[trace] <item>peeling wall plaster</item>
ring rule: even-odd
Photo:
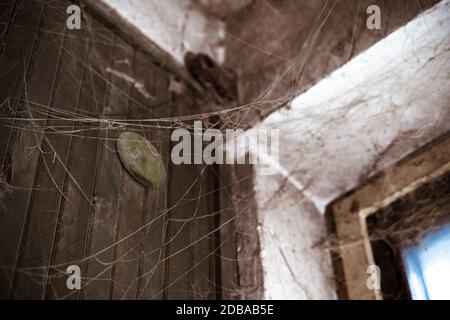
[[[163,50],[168,53],[180,64],[184,64],[184,56],[187,51],[207,53],[221,64],[225,58],[225,52],[223,46],[220,44],[224,36],[224,24],[219,20],[204,14],[194,6],[191,0],[101,0],[111,8],[115,10],[124,18],[142,32],[158,46]]]
[[[330,202],[358,185],[372,175],[395,163],[407,155],[450,129],[450,4],[450,0],[445,0],[412,21],[349,62],[303,94],[294,99],[290,105],[271,115],[247,134],[258,128],[280,128],[280,166],[289,172],[303,187],[301,191],[282,176],[264,176],[257,174],[255,179],[265,292],[267,298],[284,299],[321,299],[336,298],[329,255],[324,245],[326,235],[322,213]]]
[[[227,17],[235,14],[250,4],[254,0],[192,0],[194,4],[208,14],[218,17],[223,19]]]

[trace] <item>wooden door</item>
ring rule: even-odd
[[[201,299],[221,297],[220,280],[220,242],[218,237],[217,174],[211,167],[199,165],[174,166],[170,162],[170,132],[177,125],[170,119],[183,113],[184,97],[176,97],[168,90],[170,74],[136,44],[130,43],[110,26],[84,8],[81,30],[69,30],[66,25],[68,1],[0,0],[0,24],[3,31],[0,64],[0,299],[160,299],[164,298]],[[126,130],[141,133],[158,149],[169,176],[164,186],[156,190],[146,188],[134,180],[123,168],[117,154],[115,145],[118,134]],[[68,267],[74,265],[81,269],[81,290],[67,287]]]

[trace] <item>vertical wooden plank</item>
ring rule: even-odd
[[[169,183],[170,187],[168,197],[168,220],[166,260],[165,290],[164,297],[168,299],[192,299],[193,295],[192,288],[192,284],[193,274],[192,270],[193,264],[192,227],[196,212],[196,207],[197,203],[194,199],[195,195],[195,169],[193,165],[189,164],[176,165],[170,162],[169,167],[170,172],[169,177]],[[174,116],[181,116],[192,111],[190,107],[195,105],[194,99],[184,96],[176,96],[174,99]],[[189,125],[194,125],[191,121]]]
[[[222,251],[223,242],[221,231],[223,225],[221,222],[221,203],[220,194],[222,186],[221,185],[219,164],[215,164],[210,167],[211,172],[209,181],[210,189],[210,201],[212,208],[213,217],[211,219],[211,223],[213,232],[210,244],[211,247],[214,252],[214,268],[211,269],[211,277],[214,287],[214,299],[221,300],[224,298],[222,281],[222,258],[223,260]],[[225,240],[229,240],[229,238],[233,236],[229,234],[225,237]]]
[[[101,143],[98,150],[94,195],[94,208],[92,214],[90,225],[88,247],[86,251],[85,266],[83,267],[84,281],[82,296],[83,299],[99,299],[104,300],[110,298],[110,290],[112,278],[112,269],[114,257],[114,244],[116,231],[117,215],[117,199],[119,191],[120,176],[121,172],[117,169],[121,167],[114,151],[115,145],[114,141],[116,136],[114,132],[107,134],[103,131],[100,135]]]
[[[54,128],[72,128],[74,122],[55,118],[50,118],[47,122],[48,129],[44,132],[41,156],[39,160],[34,184],[36,189],[33,194],[28,212],[29,215],[24,236],[16,274],[15,285],[13,289],[13,298],[19,298],[40,299],[44,298],[50,264],[62,198],[66,196],[62,193],[67,173],[67,163],[71,139],[70,135],[63,134]],[[80,91],[80,84],[84,68],[81,56],[83,56],[86,49],[86,43],[80,32],[73,32],[65,41],[54,102],[51,106],[59,111],[71,111],[77,109]],[[65,6],[55,7],[55,10],[63,10]]]
[[[238,270],[237,265],[236,232],[235,220],[234,219],[237,213],[233,210],[232,195],[232,190],[231,167],[227,165],[218,166],[219,174],[219,182],[220,188],[219,192],[220,210],[220,216],[219,221],[220,225],[221,265],[221,286],[222,298],[226,300],[236,299],[239,297],[237,287],[238,289],[238,279],[237,275]],[[234,183],[241,183],[237,181]]]
[[[138,273],[140,250],[140,241],[141,241],[139,229],[141,226],[144,207],[144,202],[145,188],[137,182],[121,167],[117,169],[122,171],[120,182],[118,201],[118,220],[116,240],[115,255],[113,273],[112,299],[136,299],[137,293]],[[135,61],[136,57],[131,55],[126,58],[130,63],[126,70],[121,70],[125,75],[137,81],[139,77],[135,71],[135,65],[140,63]],[[136,87],[128,82],[129,86],[128,113],[130,118],[129,110],[134,107],[136,97]],[[126,59],[123,56],[121,60]]]
[[[217,297],[216,290],[217,272],[220,272],[220,266],[216,265],[216,253],[220,254],[216,241],[217,235],[214,231],[216,227],[215,213],[218,211],[216,203],[218,199],[216,192],[216,186],[213,182],[215,177],[213,167],[202,164],[175,165],[170,163],[169,217],[168,236],[167,235],[168,248],[166,256],[167,261],[166,290],[165,297],[171,299],[212,299]],[[178,116],[191,112],[197,107],[197,101],[189,96],[178,96],[175,101],[176,110],[174,114]],[[203,129],[207,128],[203,124]]]
[[[6,298],[11,284],[19,248],[27,210],[38,160],[42,138],[40,130],[42,122],[26,121],[19,121],[17,125],[23,127],[11,141],[11,153],[9,161],[10,178],[8,192],[3,193],[3,197],[0,201],[0,264],[4,267],[0,275],[0,298]],[[45,114],[50,104],[60,55],[63,37],[55,37],[60,31],[64,32],[62,24],[56,23],[55,16],[51,16],[51,11],[45,6],[39,29],[37,47],[34,53],[35,61],[28,72],[25,88],[27,94],[22,93],[22,98],[28,100],[19,106],[20,113],[19,117],[33,119],[42,117],[34,110],[28,108],[37,105],[43,106],[41,111]],[[47,24],[50,19],[54,21],[52,28]]]
[[[193,273],[191,287],[193,298],[197,300],[209,299],[213,299],[220,295],[216,295],[216,271],[220,273],[220,265],[216,265],[216,255],[220,255],[220,247],[217,247],[216,239],[217,233],[213,230],[215,229],[216,215],[219,214],[216,202],[218,201],[216,190],[214,165],[203,164],[197,165],[193,165],[194,175],[194,179],[193,198],[195,210],[192,226]],[[214,125],[213,120],[217,120],[212,118],[203,121],[203,133],[208,128]]]
[[[146,189],[144,201],[145,205],[142,223],[143,229],[141,235],[141,245],[139,273],[138,299],[159,299],[163,298],[164,274],[164,249],[167,209],[167,192],[168,184],[166,179],[165,184],[158,189]],[[135,62],[135,76],[143,81],[145,87],[153,97],[146,100],[140,92],[135,94],[136,101],[133,105],[133,111],[137,114],[143,114],[145,119],[155,119],[169,117],[171,113],[171,96],[168,90],[168,77],[166,73],[151,63],[150,58],[146,55],[139,53]],[[143,127],[146,137],[160,153],[162,160],[165,164],[166,172],[168,171],[170,138],[170,130],[164,127],[167,123],[159,122],[143,123],[153,128]]]
[[[263,296],[263,277],[262,265],[260,255],[260,245],[258,236],[258,232],[256,228],[258,221],[257,211],[255,199],[255,192],[253,188],[253,173],[254,167],[251,165],[236,165],[231,168],[232,172],[232,193],[233,209],[235,213],[236,237],[236,242],[239,249],[236,253],[237,257],[239,288],[239,299],[261,299]]]
[[[213,167],[209,165],[204,164],[202,165],[194,165],[194,181],[193,198],[195,211],[192,226],[192,243],[195,243],[192,248],[193,252],[193,273],[191,287],[193,299],[202,300],[215,298],[215,257],[217,253],[214,240],[216,235],[213,231],[215,214],[219,214],[214,209],[214,187],[212,181],[214,177]]]
[[[66,281],[68,276],[66,272],[68,266],[72,265],[76,265],[81,268],[83,264],[84,251],[88,228],[93,194],[93,178],[95,175],[98,143],[96,139],[99,131],[95,129],[85,131],[78,136],[72,138],[71,153],[68,168],[72,178],[68,178],[64,189],[64,193],[67,197],[63,202],[61,210],[61,214],[51,267],[52,271],[47,290],[47,298],[54,299],[68,298],[73,299],[78,298],[78,292],[67,288]]]
[[[108,123],[103,124],[99,121],[96,125],[99,130],[98,138],[95,175],[91,177],[93,181],[93,196],[88,228],[83,257],[82,272],[82,289],[78,297],[82,299],[109,299],[109,288],[110,274],[106,273],[111,269],[103,270],[102,260],[108,261],[112,250],[105,250],[109,243],[108,238],[114,237],[116,219],[115,214],[117,191],[120,176],[116,171],[112,171],[110,176],[108,171],[117,167],[112,150],[114,143],[108,129]],[[91,48],[89,54],[89,67],[86,77],[86,85],[90,91],[88,98],[90,107],[94,116],[101,120],[107,119],[104,114],[113,104],[109,96],[110,82],[114,85],[114,80],[107,71],[112,62],[116,38],[114,34],[90,16],[86,16],[86,23],[89,29],[91,41]],[[108,184],[112,186],[108,195]],[[104,276],[107,280],[103,282]]]
[[[113,284],[112,299],[136,299],[137,294],[138,272],[139,265],[141,233],[137,232],[141,226],[144,206],[144,198],[145,192],[144,187],[137,182],[127,173],[123,172],[121,178],[119,195],[118,218],[118,234],[117,241],[121,241],[117,245],[115,258]]]
[[[0,167],[3,167],[11,133],[11,127],[6,125],[12,121],[3,121],[2,118],[11,118],[15,116],[19,99],[21,94],[24,83],[24,75],[27,71],[31,56],[31,52],[38,27],[41,10],[41,6],[34,1],[18,0],[2,0],[1,7],[6,10],[2,12],[1,21],[4,31],[0,40],[0,128]]]
[[[114,35],[94,21],[96,30],[101,29],[103,35],[106,39],[98,39],[95,53],[98,65],[93,68],[101,77],[96,80],[102,82],[108,79],[109,83],[105,88],[108,99],[102,109],[102,117],[105,121],[105,126],[101,128],[100,141],[97,158],[97,173],[95,178],[94,197],[94,206],[91,219],[89,240],[83,272],[85,276],[85,284],[82,293],[82,299],[99,299],[103,300],[111,298],[116,235],[117,231],[117,211],[120,182],[122,171],[115,144],[118,132],[107,127],[112,114],[126,114],[128,102],[128,82],[115,73],[110,73],[111,69],[121,72],[128,72],[130,66],[122,60],[124,56],[131,60],[131,54],[124,51],[124,43]],[[109,43],[114,38],[114,47]]]
[[[167,205],[167,190],[169,186],[166,179],[166,183],[156,190],[146,189],[146,206],[142,223],[144,227],[142,234],[142,239],[140,269],[140,279],[138,295],[138,299],[146,300],[153,299],[162,299],[164,290],[164,258],[166,237]],[[170,138],[167,130],[162,129],[158,132],[147,133],[147,137],[160,153],[165,164],[166,172],[168,171]]]
[[[169,209],[168,233],[167,240],[167,271],[165,287],[166,289],[165,297],[170,300],[175,299],[192,299],[191,285],[193,260],[191,242],[192,238],[191,233],[192,220],[195,209],[191,200],[193,195],[191,188],[193,179],[193,171],[191,165],[170,165],[170,178],[169,182],[170,188],[168,205]]]
[[[50,276],[47,289],[47,299],[75,299],[79,297],[79,291],[68,289],[66,282],[68,276],[66,272],[68,266],[75,265],[82,267],[92,204],[94,180],[96,169],[98,142],[98,124],[94,123],[76,122],[74,128],[76,133],[72,137],[68,166],[69,176],[64,187],[64,193],[66,197],[62,199],[62,203],[60,216],[53,253]],[[88,50],[82,58],[85,67],[81,89],[79,104],[80,116],[95,114],[97,109],[93,97],[95,91],[106,91],[99,83],[92,83],[92,77],[91,70],[92,66],[97,64],[96,56],[88,53],[96,44],[89,33],[83,35],[89,43]]]

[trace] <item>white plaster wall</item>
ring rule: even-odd
[[[183,64],[183,60],[184,56],[187,51],[207,53],[219,63],[223,63],[225,53],[224,49],[220,44],[224,36],[224,24],[219,20],[208,16],[195,8],[190,0],[100,0],[116,11],[128,22],[132,24],[138,29],[161,49],[171,55],[179,64]]]
[[[238,12],[249,5],[254,0],[192,0],[194,4],[203,10],[208,14],[211,14],[222,19],[223,19]]]
[[[251,134],[256,128],[280,128],[280,160],[277,164],[278,174],[271,176],[256,175],[256,194],[259,218],[265,293],[267,298],[282,299],[331,299],[336,298],[332,280],[333,276],[328,252],[324,246],[325,234],[323,214],[327,205],[342,194],[358,185],[367,178],[399,160],[436,137],[450,130],[450,0],[445,0],[355,58],[303,94],[294,99],[290,105],[273,114],[246,134]]]

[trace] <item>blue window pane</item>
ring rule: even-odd
[[[425,236],[418,245],[406,248],[402,254],[411,293],[414,300],[450,300],[450,226],[440,229]]]

